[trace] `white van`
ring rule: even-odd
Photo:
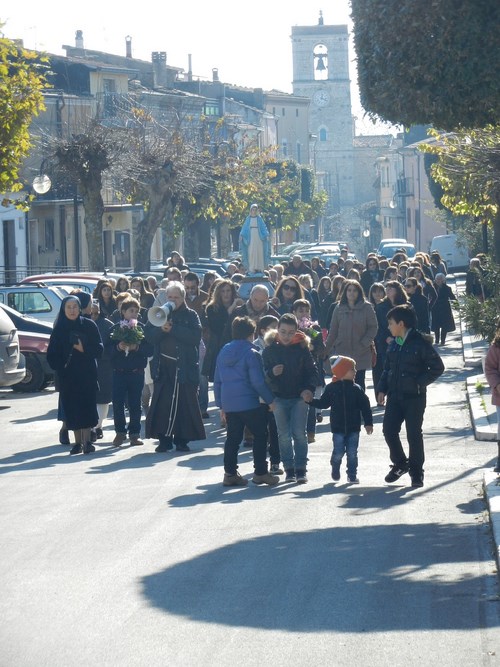
[[[450,272],[467,270],[469,266],[469,255],[467,249],[462,246],[458,246],[456,234],[448,234],[434,237],[431,243],[430,252],[437,251],[446,263],[447,269]]]

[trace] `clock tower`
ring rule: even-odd
[[[334,213],[345,211],[354,205],[353,158],[353,125],[350,90],[348,40],[348,30],[346,25],[324,25],[321,11],[318,24],[313,26],[292,26],[293,76],[293,93],[299,96],[308,97],[311,101],[309,112],[310,153],[313,161],[320,189],[326,190],[329,196],[329,212]]]

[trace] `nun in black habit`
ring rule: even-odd
[[[67,429],[74,431],[75,443],[69,454],[88,453],[95,451],[95,447],[91,443],[91,430],[98,422],[96,398],[98,388],[96,360],[102,356],[103,346],[99,332],[94,322],[82,315],[81,302],[77,296],[71,295],[62,300],[59,314],[54,325],[47,352],[47,362],[58,374],[61,405]]]

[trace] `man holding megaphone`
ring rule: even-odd
[[[185,289],[181,282],[174,281],[169,283],[165,290],[166,301],[162,306],[152,307],[148,313],[148,322],[145,328],[146,339],[154,345],[154,352],[151,364],[151,375],[154,381],[153,397],[146,421],[146,438],[158,438],[157,452],[166,452],[176,447],[177,451],[189,451],[188,442],[192,440],[201,440],[206,438],[197,396],[199,377],[198,361],[202,327],[196,312],[187,307],[185,299]]]

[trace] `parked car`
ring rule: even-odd
[[[16,327],[6,312],[0,309],[0,386],[3,387],[11,386],[21,381],[25,376],[25,371],[24,367],[19,365],[20,359],[20,350],[18,334]]]
[[[379,246],[377,250],[377,254],[380,255],[386,255],[383,251],[384,246],[389,245],[400,244],[404,244],[408,241],[404,238],[385,238],[380,241]]]
[[[226,274],[227,265],[231,262],[223,260],[216,260],[209,258],[199,258],[197,261],[187,262],[189,269],[199,275],[202,275],[209,270],[214,271],[222,277]],[[163,276],[163,272],[169,267],[165,265],[153,265],[151,274],[155,275],[155,272],[161,271],[161,276]]]
[[[416,253],[416,249],[414,245],[406,242],[402,243],[393,243],[384,245],[382,250],[379,254],[379,256],[383,256],[390,260],[399,250],[404,250],[409,258],[413,258]]]
[[[111,278],[115,280],[124,274],[110,273],[74,272],[72,273],[51,273],[29,276],[23,279],[20,284],[33,283],[42,283],[53,286],[59,286],[63,288],[67,287],[66,291],[71,291],[75,289],[80,289],[88,293],[92,293],[99,280],[104,279]]]
[[[54,380],[54,372],[49,365],[47,361],[47,351],[50,339],[50,335],[45,333],[39,333],[23,331],[18,331],[19,342],[22,359],[20,365],[25,367],[25,377],[18,383],[11,386],[13,390],[19,392],[37,392],[42,390]]]
[[[87,278],[76,278],[54,277],[48,277],[43,278],[38,281],[33,281],[29,279],[24,279],[20,284],[31,284],[34,282],[42,282],[46,285],[60,287],[69,293],[73,290],[78,289],[91,294],[97,285],[97,279]]]
[[[51,324],[22,315],[8,306],[0,304],[0,312],[5,312],[10,318],[17,329],[20,349],[20,358],[19,367],[25,369],[25,377],[19,382],[11,386],[14,391],[27,392],[40,391],[53,381],[54,373],[47,363],[46,354],[49,340],[53,328]]]
[[[22,314],[31,315],[45,322],[53,323],[59,312],[62,300],[67,296],[68,292],[60,287],[46,285],[42,283],[30,283],[26,284],[19,284],[6,287],[4,286],[0,287],[0,304],[5,304]]]

